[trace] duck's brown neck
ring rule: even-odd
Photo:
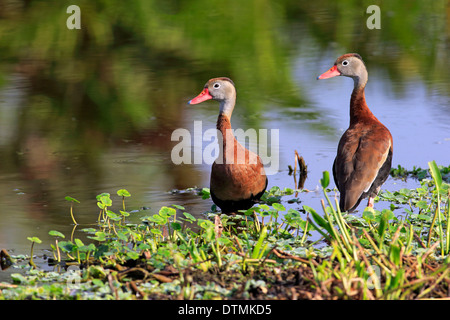
[[[366,103],[365,94],[365,87],[367,83],[368,79],[368,74],[366,68],[363,66],[360,70],[357,75],[352,77],[354,81],[354,88],[351,96],[350,107],[350,125],[366,120],[372,119],[376,119],[368,107]]]
[[[251,152],[239,143],[235,136],[234,136],[229,117],[225,113],[220,113],[217,122],[217,130],[220,131],[222,138],[222,147],[219,141],[219,158],[222,159],[223,163],[230,164],[230,163],[237,164],[257,164],[259,160],[257,155]],[[261,163],[258,164],[262,167]]]
[[[221,132],[225,139],[227,129],[231,129],[231,123],[229,117],[223,113],[220,113],[218,117],[217,122],[216,128]]]
[[[220,151],[221,152],[226,149],[228,141],[228,145],[233,146],[233,143],[235,139],[231,129],[232,129],[231,124],[229,117],[225,114],[221,112],[218,117],[216,127],[218,131],[220,131],[223,140],[222,141],[222,147]]]
[[[376,119],[375,117],[368,107],[366,103],[364,90],[364,86],[356,86],[356,84],[351,96],[350,107],[350,125],[369,119]]]

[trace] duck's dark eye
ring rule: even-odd
[[[212,86],[216,89],[220,88],[220,83],[216,83]]]
[[[346,60],[344,60],[342,63],[343,66],[346,66],[350,63]]]

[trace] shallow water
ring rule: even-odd
[[[44,241],[37,249],[48,249],[51,242],[48,231],[57,230],[69,236],[73,227],[69,212],[70,204],[63,199],[68,195],[81,201],[73,207],[80,228],[96,222],[98,213],[95,196],[103,192],[111,192],[115,209],[120,209],[121,201],[115,192],[123,187],[133,195],[126,200],[127,208],[134,211],[129,221],[139,221],[140,217],[157,212],[162,205],[181,204],[192,214],[199,215],[208,210],[212,203],[190,192],[170,192],[191,187],[208,187],[210,166],[206,164],[174,165],[171,160],[171,133],[180,127],[190,130],[193,140],[215,125],[219,105],[213,101],[189,107],[186,102],[199,93],[207,79],[218,76],[231,76],[237,85],[238,98],[232,121],[233,128],[279,130],[279,170],[269,177],[269,188],[274,186],[294,188],[294,178],[288,174],[288,165],[294,166],[294,150],[298,151],[308,165],[308,176],[304,188],[312,191],[298,194],[301,203],[288,206],[299,209],[305,204],[319,209],[322,194],[318,187],[324,169],[330,172],[339,139],[349,123],[349,101],[353,84],[351,79],[340,77],[318,81],[316,77],[330,68],[338,56],[347,52],[361,52],[369,72],[366,100],[373,113],[390,129],[394,140],[393,166],[427,168],[427,162],[432,160],[447,166],[450,161],[450,117],[448,61],[448,20],[437,6],[430,14],[437,19],[422,22],[433,37],[433,45],[411,42],[389,23],[380,30],[363,31],[367,38],[365,43],[358,28],[344,28],[345,32],[332,33],[333,27],[342,31],[342,20],[333,16],[335,5],[324,1],[320,7],[306,7],[286,1],[250,16],[236,16],[236,30],[216,30],[231,37],[222,41],[194,28],[187,8],[178,8],[174,14],[160,14],[171,22],[160,36],[162,43],[142,45],[139,41],[127,38],[132,32],[115,37],[114,47],[89,41],[81,59],[62,50],[61,56],[36,52],[25,59],[17,43],[0,43],[0,48],[8,48],[5,61],[1,63],[0,116],[0,246],[15,254],[28,254],[30,244],[26,237],[35,235]],[[389,178],[383,188],[391,191],[418,185],[415,180],[402,181]],[[208,25],[215,19],[220,23],[223,13],[218,9],[214,14],[196,17],[199,26]],[[37,21],[12,16],[18,26],[37,25]],[[49,10],[49,17],[66,17],[65,11]],[[240,33],[238,25],[247,19],[249,31]],[[202,121],[202,132],[193,133],[194,121]],[[393,7],[386,11],[397,17],[401,9]],[[364,28],[367,15],[361,14],[359,29]],[[192,152],[199,153],[209,143],[205,143]],[[178,41],[180,29],[187,41]],[[61,41],[60,46],[70,47],[71,43]],[[168,35],[173,35],[172,42],[166,43]],[[257,23],[266,18],[266,26]],[[357,8],[347,8],[352,12],[359,12]],[[379,202],[378,209],[387,205]],[[432,53],[423,51],[426,46]]]

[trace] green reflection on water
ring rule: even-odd
[[[125,139],[148,147],[147,152],[152,158],[164,153],[165,161],[149,162],[144,170],[149,177],[158,171],[168,175],[180,189],[198,183],[198,172],[188,167],[175,169],[168,159],[171,147],[170,134],[175,128],[186,127],[186,102],[198,93],[209,77],[230,76],[238,86],[238,103],[246,128],[263,126],[260,117],[250,116],[275,108],[286,109],[284,114],[289,117],[295,109],[307,119],[318,119],[320,114],[292,70],[298,58],[317,63],[325,57],[333,57],[325,66],[319,65],[316,76],[331,66],[336,57],[346,52],[360,52],[370,69],[384,71],[400,93],[402,89],[398,84],[417,76],[427,86],[449,95],[449,51],[450,10],[446,0],[424,1],[391,0],[382,2],[369,0],[313,1],[285,0],[216,1],[204,0],[179,1],[139,0],[128,1],[108,0],[79,0],[75,2],[81,9],[81,30],[66,29],[67,8],[73,1],[28,1],[10,0],[0,2],[0,85],[3,90],[0,124],[3,130],[15,133],[3,136],[0,151],[4,156],[3,172],[20,171],[32,180],[49,178],[41,172],[50,172],[53,180],[67,182],[60,189],[65,192],[77,176],[87,176],[76,183],[94,188],[103,165],[101,155],[114,156],[113,147],[122,147]],[[381,30],[368,30],[366,8],[373,4],[381,6]],[[331,125],[323,123],[310,129],[325,132]],[[75,167],[67,180],[68,171],[55,168]],[[54,197],[62,199],[66,194],[58,194]],[[125,146],[121,154],[129,152]]]

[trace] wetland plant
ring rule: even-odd
[[[37,237],[27,237],[28,240],[31,241],[30,257],[29,264],[32,268],[36,268],[36,264],[35,264],[33,259],[34,257],[34,247],[35,243],[37,243],[39,244],[43,242]]]
[[[116,192],[122,199],[120,215],[113,212],[113,204],[109,194],[105,193],[96,196],[100,213],[97,227],[81,229],[93,243],[86,244],[78,238],[70,241],[58,241],[63,235],[56,231],[49,232],[55,239],[56,246],[52,246],[57,264],[62,266],[74,264],[81,268],[84,290],[77,293],[77,298],[83,299],[107,293],[103,298],[151,298],[220,299],[237,298],[274,299],[278,298],[371,299],[401,299],[439,297],[445,296],[450,282],[449,255],[449,185],[438,177],[439,167],[430,162],[429,176],[433,179],[422,179],[418,188],[381,192],[377,201],[388,201],[391,208],[380,210],[366,208],[361,214],[347,214],[339,210],[336,192],[327,188],[331,179],[326,171],[320,181],[324,200],[320,201],[321,212],[305,205],[298,207],[299,200],[289,198],[305,191],[273,187],[265,193],[260,204],[231,217],[214,211],[194,216],[178,205],[163,206],[155,213],[141,217],[139,223],[124,223],[127,214],[124,200],[130,193]],[[2,295],[13,297],[15,293],[4,289]],[[208,190],[202,190],[199,195],[208,199]],[[24,283],[30,281],[23,277],[13,277]],[[65,294],[60,292],[57,298],[70,298]],[[37,238],[32,237],[32,251]]]
[[[74,217],[73,210],[73,204],[76,203],[81,203],[78,200],[73,198],[69,196],[66,196],[65,199],[66,200],[70,202],[71,204],[70,209],[70,213],[72,220],[75,226],[76,225],[78,224],[75,219]]]

